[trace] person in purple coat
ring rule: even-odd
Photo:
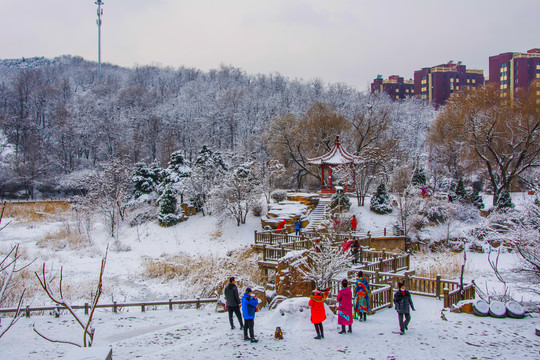
[[[353,314],[352,299],[352,292],[348,285],[348,280],[343,278],[342,283],[342,288],[339,292],[337,298],[338,303],[339,301],[338,312],[338,324],[341,325],[342,329],[339,334],[346,334],[346,325],[348,325],[348,332],[352,333]]]

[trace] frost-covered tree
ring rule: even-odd
[[[504,212],[510,209],[513,209],[515,206],[512,201],[512,199],[510,193],[506,190],[505,190],[500,193],[499,198],[496,203],[497,203],[497,209]]]
[[[215,186],[219,185],[227,173],[228,168],[219,151],[214,151],[209,147],[204,145],[199,153],[197,158],[192,167],[192,171],[190,179],[190,192],[192,196],[191,200],[194,204],[198,211],[202,211],[205,215],[205,206],[208,199],[208,196]]]
[[[181,202],[183,202],[183,196],[189,189],[189,178],[191,175],[192,171],[188,161],[184,157],[181,151],[175,151],[170,156],[170,160],[167,167],[161,172],[162,184],[163,189],[170,187],[176,191],[181,196]]]
[[[456,198],[461,201],[465,201],[467,198],[467,196],[463,181],[463,180],[461,177],[458,181],[457,185],[455,190]]]
[[[133,198],[137,199],[143,195],[148,195],[154,192],[156,192],[161,180],[161,170],[157,164],[158,163],[153,163],[149,166],[143,163],[137,163],[135,166],[135,170],[132,177],[133,185]]]
[[[269,204],[273,191],[277,189],[280,184],[282,184],[285,177],[286,171],[284,165],[277,160],[268,160],[262,170],[263,172],[261,181],[261,185],[264,192],[267,204]]]
[[[307,280],[314,281],[317,288],[322,289],[329,287],[332,281],[338,276],[343,274],[346,270],[350,268],[351,259],[349,254],[343,252],[340,246],[334,246],[330,236],[324,235],[319,239],[313,241],[314,245],[313,249],[309,251],[307,256],[303,258],[304,266],[298,267]]]
[[[482,195],[480,194],[480,190],[473,188],[473,189],[470,195],[469,194],[469,199],[472,204],[479,209],[484,209],[485,205],[484,204]]]
[[[371,199],[370,209],[376,213],[381,214],[387,214],[392,212],[392,206],[390,202],[389,196],[384,183],[381,183],[378,187],[376,192]]]
[[[131,194],[132,184],[131,180],[132,170],[120,159],[115,158],[105,163],[99,165],[98,169],[94,172],[89,174],[85,181],[88,192],[85,196],[78,199],[82,209],[89,211],[96,212],[103,216],[105,226],[106,226],[111,237],[117,238],[120,224],[124,217],[125,206]]]
[[[174,226],[181,220],[183,215],[181,211],[178,214],[177,210],[177,203],[175,191],[169,187],[166,186],[158,200],[159,205],[158,222],[161,226],[166,227]]]
[[[413,174],[411,181],[411,183],[414,187],[419,188],[425,187],[427,182],[427,179],[423,169],[419,168],[416,168]]]
[[[210,201],[212,209],[224,217],[231,217],[235,219],[238,226],[245,224],[247,216],[251,207],[260,200],[263,193],[261,186],[261,174],[259,165],[255,162],[247,162],[237,166],[230,171],[223,181],[221,185],[215,187],[210,196]]]
[[[514,180],[527,171],[540,166],[540,118],[538,114],[534,87],[522,92],[510,104],[506,99],[501,98],[497,88],[490,86],[467,89],[460,92],[450,99],[433,124],[435,126],[450,124],[456,131],[455,136],[447,134],[445,140],[451,147],[455,147],[456,143],[464,150],[454,159],[461,163],[482,164],[494,194],[493,205],[497,205],[497,201],[501,199],[501,192],[509,189]]]

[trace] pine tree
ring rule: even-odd
[[[370,209],[376,213],[381,214],[386,214],[392,212],[392,207],[389,200],[389,196],[387,192],[385,184],[381,183],[378,187],[376,192],[372,198],[370,205]]]
[[[456,197],[458,200],[465,201],[467,197],[464,185],[462,178],[461,177],[458,181],[455,191]]]
[[[338,190],[333,196],[331,199],[330,208],[334,209],[338,207],[340,211],[347,211],[349,210],[351,205],[349,197],[345,194],[343,190]]]
[[[175,193],[170,187],[166,187],[158,201],[160,204],[160,208],[158,216],[158,221],[161,226],[166,227],[173,226],[177,224],[182,218],[182,214],[177,214],[176,212],[177,202],[176,198]]]
[[[497,209],[502,211],[506,211],[514,208],[515,207],[512,201],[512,199],[508,190],[503,190],[500,194],[497,203]]]
[[[482,209],[485,207],[482,196],[480,195],[480,191],[476,189],[473,189],[472,193],[470,195],[469,199],[473,205],[477,207],[478,209]]]
[[[427,181],[426,176],[423,169],[417,168],[416,168],[413,174],[411,181],[411,183],[414,187],[419,188],[426,186]]]
[[[156,190],[160,182],[160,176],[161,170],[157,164],[153,163],[149,166],[143,163],[136,163],[136,168],[132,177],[133,185],[133,198],[136,199],[145,194],[150,194]]]

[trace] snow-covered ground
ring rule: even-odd
[[[539,314],[519,320],[511,319],[482,318],[466,314],[445,313],[447,321],[441,319],[441,301],[416,295],[413,299],[417,311],[413,312],[409,329],[403,337],[393,332],[399,330],[396,312],[390,308],[368,317],[367,323],[355,321],[352,334],[339,335],[336,319],[331,317],[324,322],[325,340],[314,340],[315,332],[309,320],[308,310],[281,316],[279,311],[260,311],[255,320],[255,334],[261,342],[254,344],[242,341],[243,333],[238,329],[230,330],[227,313],[215,313],[213,304],[202,310],[152,311],[142,313],[135,311],[116,314],[99,312],[95,319],[96,334],[94,346],[111,346],[115,360],[140,358],[145,359],[246,359],[250,358],[273,359],[355,359],[540,359],[540,338],[533,333],[540,320]],[[57,318],[46,316],[23,319],[1,341],[1,359],[47,359],[62,358],[74,346],[45,342],[32,331],[33,326],[47,335],[60,339],[79,341],[81,331],[67,314]],[[285,340],[278,341],[273,338],[275,326],[281,326]]]
[[[95,317],[96,345],[113,346],[114,359],[131,359],[139,356],[146,359],[172,359],[181,354],[184,359],[258,357],[272,359],[289,355],[296,359],[311,359],[315,357],[349,358],[355,354],[367,359],[515,359],[540,358],[538,337],[534,337],[534,327],[540,325],[538,313],[523,320],[481,318],[464,314],[446,314],[448,321],[440,320],[441,301],[414,296],[418,311],[414,313],[410,331],[404,336],[393,334],[397,327],[397,316],[392,309],[380,311],[365,323],[355,323],[353,335],[337,335],[335,320],[325,321],[326,339],[318,342],[312,339],[314,332],[306,312],[282,317],[279,312],[264,310],[257,315],[255,330],[261,342],[257,344],[243,343],[240,330],[230,331],[226,314],[216,314],[212,305],[205,310],[150,311],[141,313],[134,309],[118,314],[101,311]],[[120,245],[130,251],[110,251],[104,278],[105,293],[101,302],[160,300],[189,297],[175,280],[151,279],[143,275],[144,259],[182,253],[226,257],[230,251],[253,243],[253,231],[261,229],[260,218],[249,215],[246,224],[239,227],[233,222],[220,223],[217,217],[199,215],[168,229],[151,223],[132,228],[125,227],[121,232]],[[53,233],[65,227],[65,219],[38,223],[13,222],[0,233],[0,250],[18,242],[24,250],[26,262],[36,258],[35,267],[46,261],[47,268],[57,272],[62,265],[74,304],[84,303],[97,278],[101,258],[110,239],[98,223],[92,233],[92,244],[78,249],[53,250],[35,245],[47,233]],[[66,345],[48,343],[32,332],[32,325],[55,338],[80,340],[80,332],[68,315],[63,315],[58,319],[47,315],[21,319],[0,341],[0,359],[28,359],[61,358],[72,348]],[[502,253],[500,264],[501,274],[507,278],[515,299],[540,302],[539,296],[532,289],[540,290],[540,284],[530,284],[524,275],[516,270],[518,263],[515,254]],[[487,260],[487,254],[469,253],[465,276],[467,280],[475,279],[480,286],[500,290],[502,286],[495,278]],[[385,228],[390,229],[395,222],[395,215],[378,215],[370,212],[368,206],[358,207],[353,198],[351,210],[358,217],[361,230],[379,234]],[[39,290],[24,300],[24,305],[36,306],[52,304]],[[435,255],[413,257],[413,266],[419,267],[441,262]],[[281,326],[285,337],[284,341],[275,341],[272,336],[276,326]]]

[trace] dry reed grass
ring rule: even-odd
[[[66,228],[64,228],[54,233],[47,233],[40,239],[36,243],[36,245],[41,248],[45,248],[57,251],[67,248],[74,250],[78,250],[86,247],[90,245],[89,241],[78,233]]]
[[[446,279],[458,279],[461,273],[461,268],[463,264],[463,253],[456,253],[449,251],[439,253],[421,253],[416,255],[414,260],[415,266],[416,276],[434,278],[439,274]],[[465,271],[468,271],[469,265],[466,262]]]
[[[201,297],[214,296],[215,293],[220,294],[227,283],[230,276],[236,276],[238,285],[241,289],[243,286],[264,283],[264,274],[259,270],[258,262],[260,255],[250,247],[230,251],[225,257],[218,257],[210,255],[190,255],[182,253],[177,255],[163,255],[157,259],[146,259],[144,263],[143,276],[150,278],[157,278],[169,281],[174,279],[184,283],[185,287],[192,290],[192,295]]]
[[[52,216],[59,215],[70,210],[70,204],[63,201],[47,201],[45,202],[32,202],[10,203],[6,203],[4,214],[4,217],[14,218],[16,221],[23,222],[40,222],[46,220]]]

